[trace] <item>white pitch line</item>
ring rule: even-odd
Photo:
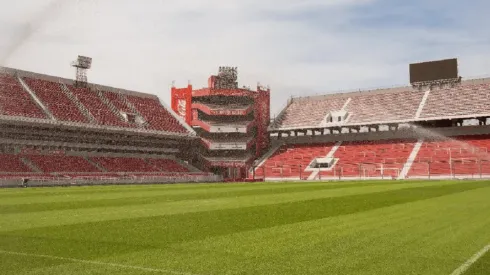
[[[162,273],[178,275],[199,275],[197,274],[168,270],[152,268],[137,266],[127,265],[112,263],[103,262],[88,260],[84,260],[80,259],[63,257],[57,256],[48,255],[17,252],[10,251],[0,250],[0,253],[11,255],[25,256],[42,258],[53,259],[68,261],[87,264],[107,266],[138,270],[151,272],[158,273]]]
[[[468,260],[462,265],[457,269],[452,272],[451,275],[460,275],[466,272],[471,266],[473,264],[486,254],[489,250],[490,252],[490,245],[488,245],[479,251]]]

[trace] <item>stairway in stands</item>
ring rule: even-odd
[[[412,151],[402,169],[398,177],[398,179],[405,179],[412,166],[414,161],[418,154],[420,149],[421,148],[424,141],[422,140],[424,139],[419,139],[413,148]]]
[[[31,97],[42,110],[43,110],[47,117],[48,117],[51,119],[55,120],[55,118],[49,109],[47,108],[36,94],[27,84],[21,77],[17,76],[17,79],[21,85],[24,89],[26,91],[30,94]]]
[[[342,144],[342,141],[340,141],[335,144],[335,145],[325,157],[326,158],[333,158],[335,154]],[[313,180],[317,178],[321,170],[319,168],[318,170],[314,170],[308,178],[308,180]]]
[[[303,171],[306,169],[313,159],[323,157],[328,154],[335,145],[335,143],[328,143],[324,144],[307,144],[283,145],[269,158],[255,171],[257,177],[274,178],[291,178],[293,179],[306,178],[310,176],[311,172]]]
[[[256,168],[259,168],[264,165],[265,162],[284,144],[282,143],[278,142],[272,145],[272,146],[266,154],[264,154],[261,158],[257,160],[257,163]],[[252,169],[248,172],[251,174],[253,173],[252,170],[254,168],[250,168]]]

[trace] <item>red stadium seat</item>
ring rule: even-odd
[[[37,96],[55,117],[56,119],[64,121],[68,121],[85,123],[89,122],[86,117],[82,114],[80,110],[74,102],[62,91],[61,84],[44,80],[25,77],[23,78],[26,83]]]
[[[16,155],[4,154],[0,154],[0,173],[16,173],[33,172],[31,168],[30,168],[21,161],[20,156]]]
[[[86,160],[82,157],[75,156],[53,155],[32,155],[28,156],[29,161],[30,160],[39,168],[46,173],[58,172],[101,172],[98,168],[91,164]]]
[[[159,169],[159,170],[169,172],[189,172],[189,170],[176,162],[176,161],[169,159],[151,159],[147,160],[153,165]]]
[[[167,131],[181,133],[186,133],[187,131],[174,116],[172,116],[170,112],[163,107],[159,101],[155,98],[150,98],[131,96],[128,95],[127,97],[129,101],[133,104],[138,111],[147,121],[149,123],[150,129],[162,131]]]
[[[0,74],[0,115],[13,116],[17,116],[33,118],[46,118],[46,116],[42,110],[34,101],[27,91],[25,91],[19,81],[13,76],[5,74]]]
[[[67,85],[72,92],[77,98],[87,109],[95,119],[97,124],[108,126],[131,127],[135,127],[128,123],[123,121],[123,119],[119,117],[112,111],[111,111],[107,105],[103,103],[102,99],[98,96],[96,92],[88,88],[83,88]]]
[[[481,174],[490,175],[490,156],[488,153],[490,150],[490,136],[471,136],[465,137],[463,136],[453,140],[441,141],[428,141],[423,144],[419,152],[412,165],[408,175],[410,177],[431,175],[436,176],[467,175],[473,175],[478,176]]]
[[[103,167],[109,172],[159,172],[159,170],[151,165],[141,158],[114,157],[90,157],[93,161],[99,164]]]

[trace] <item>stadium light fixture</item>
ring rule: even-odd
[[[87,70],[91,68],[92,63],[92,59],[91,57],[83,56],[79,55],[76,61],[72,62],[71,66],[76,68],[76,83],[75,81],[76,86],[81,87],[86,87],[87,83]]]

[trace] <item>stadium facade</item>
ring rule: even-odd
[[[200,139],[200,143],[193,163],[203,170],[220,175],[227,180],[241,180],[247,178],[247,173],[255,160],[263,155],[269,147],[269,135],[267,131],[270,120],[270,89],[258,85],[256,92],[246,87],[238,88],[237,69],[230,67],[220,67],[217,75],[210,76],[208,80],[208,87],[194,90],[190,84],[185,88],[172,87],[171,94],[171,105],[173,110],[195,130]]]

